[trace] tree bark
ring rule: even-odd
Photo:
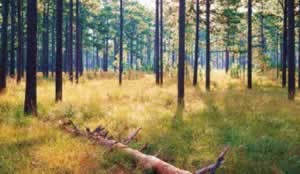
[[[159,52],[159,0],[156,0],[156,9],[155,16],[156,14],[155,21],[155,64],[156,80],[156,84],[159,84],[160,79],[159,70],[160,72],[159,67],[159,61],[160,57]]]
[[[210,0],[206,0],[206,90],[210,91],[210,59],[211,55],[210,50]]]
[[[79,10],[80,6],[79,8],[80,3],[79,0],[76,0],[76,61],[75,65],[76,69],[75,78],[77,80],[75,80],[78,85],[79,82],[79,67],[80,51],[80,29]]]
[[[68,41],[68,63],[69,79],[72,83],[73,81],[73,0],[70,0],[69,3],[69,29],[68,36],[69,34]]]
[[[288,0],[288,5],[287,9],[288,13],[288,40],[287,44],[288,60],[288,97],[290,100],[294,100],[295,96],[295,24],[294,5],[294,0]]]
[[[18,37],[18,41],[17,56],[17,83],[20,83],[22,76],[23,63],[24,59],[23,50],[23,24],[22,5],[23,1],[22,0],[18,0],[17,2],[18,16],[18,34],[17,32]]]
[[[43,26],[42,41],[43,45],[42,52],[42,70],[44,78],[48,78],[49,72],[49,4],[46,2],[44,2],[43,17]]]
[[[163,0],[160,0],[160,84],[163,85],[163,73],[164,75],[163,66],[164,66],[163,64],[163,60],[164,48],[163,41],[164,33],[163,35],[164,30],[163,13]]]
[[[252,0],[248,0],[248,89],[252,89]]]
[[[11,44],[10,61],[10,77],[13,78],[15,77],[15,0],[11,1]]]
[[[27,53],[26,74],[26,88],[25,99],[24,110],[25,114],[32,114],[37,115],[37,99],[36,76],[37,54],[37,0],[28,0],[27,11]]]
[[[199,31],[200,15],[200,4],[199,0],[197,0],[196,3],[196,26],[195,43],[195,57],[194,68],[193,85],[196,86],[198,81],[198,70],[199,54]]]
[[[120,52],[119,67],[119,85],[122,85],[122,81],[123,67],[123,24],[124,26],[123,22],[124,18],[123,20],[123,0],[120,0]]]
[[[2,29],[1,44],[1,50],[0,69],[0,93],[4,91],[6,87],[6,83],[7,65],[8,54],[7,51],[7,32],[8,18],[9,4],[8,0],[2,0],[2,24],[1,31]]]
[[[283,29],[283,47],[282,68],[282,87],[285,88],[286,86],[286,78],[287,74],[286,73],[287,69],[286,65],[287,59],[287,0],[284,0],[284,12]]]
[[[63,57],[62,52],[62,43],[63,43],[62,39],[63,21],[63,0],[56,0],[56,102],[58,102],[62,101],[62,63]]]
[[[179,49],[178,56],[179,54],[178,73],[178,104],[179,106],[183,106],[184,104],[184,95],[185,91],[184,87],[185,75],[185,11],[186,7],[185,4],[185,0],[179,0]]]

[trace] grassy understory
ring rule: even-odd
[[[0,173],[20,173],[24,174],[39,173],[93,173],[106,174],[117,173],[122,168],[126,169],[127,173],[139,173],[143,171],[134,165],[134,160],[123,154],[116,152],[110,153],[86,140],[67,135],[59,130],[57,126],[57,120],[64,118],[69,118],[82,127],[89,127],[94,128],[99,125],[105,126],[117,140],[127,136],[130,132],[139,127],[143,128],[138,137],[138,141],[131,144],[132,147],[140,148],[144,143],[150,143],[146,153],[153,154],[159,153],[161,158],[181,168],[193,171],[213,162],[226,144],[230,145],[231,149],[222,168],[219,173],[258,174],[272,173],[277,174],[300,174],[300,96],[298,92],[295,103],[287,100],[287,89],[283,89],[279,86],[280,82],[261,76],[256,76],[253,91],[246,90],[243,80],[235,80],[228,77],[219,72],[213,72],[212,92],[204,92],[204,81],[200,82],[199,87],[194,88],[188,80],[187,85],[185,110],[177,109],[177,89],[176,80],[168,77],[163,87],[156,86],[153,76],[136,74],[134,80],[125,80],[123,86],[119,87],[116,78],[111,75],[98,75],[90,74],[82,79],[79,86],[65,81],[64,88],[64,101],[59,104],[54,104],[54,81],[39,79],[38,86],[38,95],[39,117],[23,117],[24,83],[18,86],[13,81],[9,81],[7,93],[0,95]]]

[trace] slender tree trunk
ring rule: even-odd
[[[55,26],[56,20],[56,11],[55,7],[53,7],[52,18],[51,36],[51,41],[52,39],[51,44],[52,42],[51,51],[51,61],[50,65],[51,69],[51,74],[53,78],[54,76],[56,64],[55,57],[56,52],[55,47],[56,46],[55,39],[56,35],[55,34],[56,24]]]
[[[185,4],[185,0],[179,0],[179,49],[178,56],[179,54],[178,73],[178,105],[184,106],[184,95],[185,91],[184,87],[185,75],[185,11],[186,7]]]
[[[199,54],[199,31],[200,15],[200,4],[199,0],[197,0],[196,5],[196,27],[195,44],[195,57],[194,68],[194,72],[193,85],[195,86],[197,85],[198,75],[198,70]]]
[[[70,0],[69,5],[69,29],[68,36],[69,34],[68,41],[68,61],[69,79],[72,83],[73,81],[73,0]]]
[[[119,85],[122,85],[122,81],[123,65],[123,0],[120,0],[120,52],[119,67]]]
[[[252,0],[248,0],[248,88],[251,89],[252,89]]]
[[[68,26],[68,21],[66,17],[65,24],[65,34],[64,32],[65,36],[65,49],[64,54],[63,65],[64,63],[63,68],[64,72],[67,73],[68,69],[68,59],[69,53],[68,55],[69,49],[69,41]]]
[[[282,87],[285,88],[286,86],[286,75],[287,77],[286,70],[287,68],[286,67],[287,63],[286,65],[287,59],[287,0],[284,0],[284,12],[283,29],[283,47],[282,68]]]
[[[206,90],[210,91],[210,55],[211,57],[210,52],[210,0],[206,0]]]
[[[26,88],[25,99],[24,110],[25,114],[32,114],[37,115],[37,99],[36,76],[37,54],[37,0],[27,0],[28,3],[27,8],[27,54],[26,75]]]
[[[163,41],[164,33],[163,35],[164,30],[163,13],[163,0],[160,0],[160,83],[162,86],[163,82],[163,73],[164,75],[163,66],[163,60],[164,48]]]
[[[8,55],[7,50],[7,32],[8,18],[9,4],[8,0],[2,0],[2,25],[1,30],[2,34],[1,39],[1,50],[0,69],[0,93],[4,91],[6,87],[6,82],[7,64],[7,59]]]
[[[62,37],[63,19],[63,0],[56,0],[56,98],[56,102],[62,101],[62,62],[63,58],[62,51]]]
[[[48,78],[49,72],[49,4],[45,2],[44,1],[43,19],[43,28],[42,41],[43,45],[42,52],[42,68],[43,76],[46,78]]]
[[[79,0],[76,0],[76,72],[75,76],[76,80],[75,80],[78,85],[79,82],[79,67],[80,51],[80,28],[79,11]]]
[[[276,77],[278,80],[279,76],[279,57],[278,48],[279,38],[279,34],[277,31],[276,36],[276,49],[275,47],[276,55]]]
[[[298,43],[299,41],[298,48],[298,87],[300,90],[300,27],[298,27],[299,34],[298,37]],[[298,14],[299,12],[298,16],[299,20],[300,21],[300,0],[299,1],[299,9]],[[300,23],[299,21],[299,25]]]
[[[160,58],[159,51],[159,0],[156,0],[156,10],[155,15],[156,13],[155,24],[155,64],[156,80],[156,84],[159,84],[160,79],[159,70],[159,56]]]
[[[11,50],[10,54],[11,53],[10,58],[11,62],[10,60],[10,77],[13,78],[15,77],[15,20],[16,22],[15,17],[15,0],[14,0],[12,1],[11,2]]]
[[[22,76],[23,58],[24,58],[23,53],[23,20],[22,9],[22,5],[23,1],[22,0],[18,0],[17,2],[18,16],[18,41],[17,58],[17,83],[20,83]]]
[[[288,7],[288,40],[287,44],[288,60],[288,97],[290,100],[294,100],[295,96],[295,24],[294,5],[294,0],[288,0],[287,9]]]

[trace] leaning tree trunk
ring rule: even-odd
[[[26,90],[25,97],[24,112],[27,114],[32,114],[37,115],[37,100],[36,75],[37,53],[37,0],[28,0],[27,11],[27,53],[26,74]]]
[[[63,0],[56,0],[56,69],[56,102],[62,101],[62,61],[63,57],[62,52],[62,40],[63,16]]]
[[[290,100],[294,100],[295,96],[295,24],[294,5],[294,0],[288,0],[287,9],[288,15],[288,40],[287,44],[288,60],[288,97]]]
[[[1,44],[1,50],[0,69],[0,93],[4,91],[6,87],[6,82],[7,64],[7,59],[8,55],[7,50],[7,32],[8,18],[9,4],[8,0],[3,0],[2,3],[2,26],[1,31],[2,29]]]
[[[248,88],[251,89],[252,87],[252,0],[248,0]]]
[[[185,11],[186,7],[185,4],[185,0],[179,0],[179,51],[178,56],[179,54],[178,71],[178,104],[180,105],[184,105],[184,94],[185,90],[184,88],[184,84],[185,76],[184,78],[185,72]]]

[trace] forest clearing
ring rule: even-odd
[[[0,174],[179,174],[300,174],[300,1],[290,0],[0,0]]]
[[[124,80],[124,84],[121,88],[110,76],[91,73],[83,78],[80,86],[69,83],[67,79],[63,90],[65,94],[64,101],[58,104],[53,101],[54,95],[53,80],[44,80],[39,76],[38,93],[39,117],[22,117],[23,107],[24,83],[17,85],[10,81],[11,87],[1,99],[0,104],[0,128],[1,132],[0,141],[0,172],[5,173],[96,173],[104,174],[117,173],[121,169],[126,173],[142,173],[142,169],[135,165],[134,159],[121,153],[111,152],[88,141],[65,133],[58,128],[58,120],[65,118],[71,119],[81,127],[95,128],[99,125],[104,125],[114,137],[125,138],[132,131],[139,127],[143,127],[135,142],[129,143],[131,147],[140,148],[146,143],[150,144],[145,153],[154,154],[158,153],[160,157],[181,168],[193,171],[211,163],[215,160],[226,144],[231,147],[219,172],[232,173],[298,173],[299,167],[300,95],[298,94],[294,102],[286,101],[286,91],[279,86],[273,78],[265,78],[265,76],[256,76],[254,91],[248,91],[242,87],[242,81],[230,78],[219,71],[214,71],[213,78],[214,89],[208,93],[203,88],[195,88],[188,81],[186,95],[186,107],[181,113],[177,111],[176,96],[176,79],[168,79],[166,84],[162,87],[153,84],[154,79],[151,75],[140,73],[138,79]],[[200,84],[205,83],[201,79]]]

